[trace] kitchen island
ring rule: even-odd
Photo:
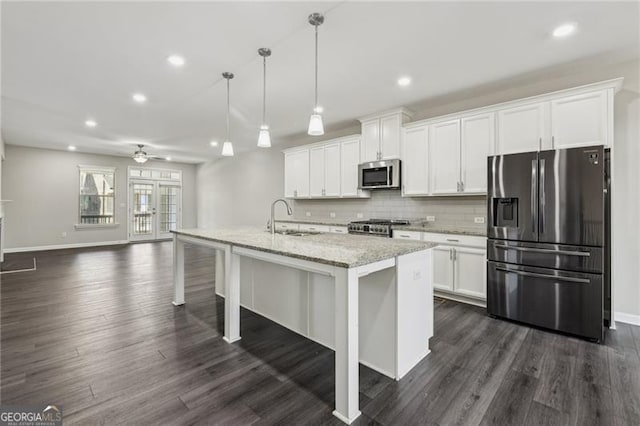
[[[433,310],[431,274],[432,257],[429,243],[362,236],[331,234],[275,235],[258,228],[222,228],[218,229],[183,229],[174,231],[174,305],[184,305],[184,244],[193,244],[216,249],[222,256],[216,256],[216,279],[224,282],[225,309],[224,340],[230,343],[240,340],[241,279],[258,287],[270,276],[263,271],[281,268],[297,270],[299,274],[285,275],[295,281],[291,285],[300,286],[315,284],[317,289],[327,290],[317,300],[331,298],[329,305],[317,303],[309,291],[298,303],[309,319],[306,331],[295,330],[335,350],[335,416],[349,424],[359,416],[358,399],[359,395],[358,366],[359,362],[398,380],[429,353],[428,341],[433,334]],[[309,326],[314,317],[330,322],[334,329],[326,339],[315,338]],[[315,305],[325,306],[320,315],[313,314]],[[241,259],[252,259],[250,266],[241,267]]]

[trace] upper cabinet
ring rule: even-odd
[[[428,161],[429,157],[428,146],[428,140],[429,134],[427,125],[413,128],[404,129],[401,146],[402,170],[402,196],[423,195],[428,195],[429,191],[429,184]]]
[[[597,92],[587,93],[555,99],[550,102],[551,114],[551,135],[554,148],[569,148],[578,146],[599,145],[609,145],[608,130],[608,123],[612,118],[607,106],[607,90],[602,90]]]
[[[467,194],[481,194],[487,192],[487,157],[494,154],[495,150],[495,114],[492,112],[461,118],[461,142],[460,155],[461,161],[460,192]]]
[[[497,153],[502,154],[508,154],[521,152],[534,151],[551,148],[551,142],[546,133],[547,122],[546,115],[547,107],[546,103],[542,102],[508,108],[498,111],[498,128]]]
[[[370,196],[369,191],[362,191],[358,189],[358,166],[360,159],[360,136],[352,136],[311,145],[305,149],[295,148],[285,151],[285,197],[290,198],[361,198]]]
[[[290,198],[309,198],[309,168],[310,162],[309,157],[310,153],[309,149],[296,149],[294,150],[285,152],[284,167],[285,165],[285,197]]]
[[[430,176],[430,191],[432,195],[452,194],[460,192],[460,120],[456,119],[430,125],[429,138]]]
[[[400,158],[400,149],[401,129],[403,124],[407,122],[410,116],[406,110],[395,110],[379,115],[366,117],[360,120],[362,124],[362,139],[361,162]]]

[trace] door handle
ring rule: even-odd
[[[540,195],[540,217],[539,232],[540,234],[544,233],[545,226],[546,212],[546,205],[545,182],[545,159],[540,159],[540,183],[539,187]]]
[[[562,250],[545,249],[522,247],[517,247],[499,244],[495,244],[494,247],[507,250],[511,250],[527,252],[543,253],[568,255],[586,257],[590,257],[590,253],[588,252]]]
[[[580,278],[572,277],[566,277],[544,274],[529,272],[515,270],[505,269],[507,268],[496,267],[496,270],[501,271],[507,273],[517,274],[518,275],[531,277],[547,279],[551,279],[561,281],[573,282],[578,283],[590,283],[589,279]]]
[[[537,205],[537,166],[538,160],[532,160],[531,167],[531,218],[532,232],[536,233],[537,223],[537,215],[535,209]]]

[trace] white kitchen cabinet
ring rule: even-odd
[[[300,149],[302,150],[297,150],[285,152],[285,159],[284,163],[285,167],[285,171],[284,175],[285,179],[285,197],[290,198],[305,198],[309,197],[309,149]]]
[[[340,177],[341,197],[358,197],[364,195],[358,188],[358,165],[360,161],[360,138],[351,138],[341,142]]]
[[[299,224],[295,223],[283,222],[285,223],[276,221],[275,230],[278,231],[297,231],[299,228]]]
[[[560,98],[550,102],[551,108],[551,134],[554,149],[570,148],[579,146],[608,145],[607,94],[606,89],[595,92],[587,93]]]
[[[452,248],[448,246],[437,246],[433,248],[433,273],[432,280],[434,289],[448,291],[453,291],[454,287],[454,273]]]
[[[329,197],[340,197],[340,157],[341,151],[339,142],[330,144],[317,146],[310,148],[309,153],[310,166],[309,167],[309,187],[310,197],[314,198]]]
[[[371,116],[360,120],[362,124],[362,141],[361,162],[372,161],[376,161],[388,159],[396,159],[400,157],[401,126],[409,119],[408,113],[404,110],[399,110],[375,116]]]
[[[459,192],[460,172],[460,120],[457,119],[429,125],[429,145],[430,193],[434,195],[449,194],[454,194]]]
[[[402,196],[423,195],[429,194],[429,167],[428,126],[421,126],[404,130],[401,147],[402,169],[403,174],[402,181]]]
[[[498,131],[496,152],[499,154],[506,154],[533,151],[552,148],[548,127],[548,102],[538,102],[525,105],[521,105],[501,110],[498,111]]]
[[[324,196],[329,197],[340,197],[341,193],[341,143],[331,143],[324,146]]]
[[[320,146],[309,149],[309,189],[310,197],[315,197],[315,198],[324,196],[325,176],[325,151],[323,146]]]
[[[324,232],[322,233],[330,232],[330,227],[327,225],[316,224],[300,223],[299,226],[299,231],[318,232]]]
[[[343,234],[347,234],[348,232],[348,227],[346,226],[331,226],[329,232],[334,233]]]
[[[482,299],[486,299],[486,252],[484,249],[463,247],[452,247],[454,262],[454,284],[453,291],[456,293]]]
[[[460,189],[462,193],[487,193],[487,157],[494,154],[495,144],[495,115],[493,112],[462,118],[461,123],[462,130],[461,139],[461,185]]]
[[[422,233],[418,231],[410,231],[398,230],[394,229],[392,233],[393,237],[394,238],[398,239],[417,240],[421,240],[422,238]]]

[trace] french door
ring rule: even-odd
[[[181,186],[171,183],[148,180],[139,180],[130,179],[129,239],[133,241],[155,240],[172,238],[170,231],[180,226],[181,218]]]

